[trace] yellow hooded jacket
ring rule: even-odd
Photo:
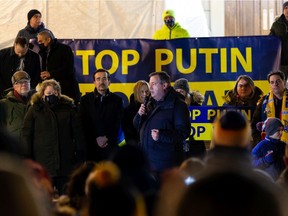
[[[158,30],[154,33],[153,38],[153,39],[158,40],[166,40],[178,38],[189,38],[190,36],[187,30],[183,29],[180,25],[181,24],[177,23],[171,29],[169,28],[164,24],[161,29]]]

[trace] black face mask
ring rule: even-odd
[[[175,20],[173,19],[168,19],[164,20],[165,23],[168,28],[172,28],[175,24]]]
[[[54,104],[56,104],[58,100],[58,97],[56,95],[52,94],[52,95],[45,96],[45,102],[46,102],[51,105]]]
[[[46,48],[48,47],[44,46],[43,42],[42,44],[39,44],[39,47],[41,51],[46,51],[48,49]]]

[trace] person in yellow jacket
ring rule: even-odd
[[[175,22],[175,15],[173,10],[165,10],[162,15],[162,19],[163,19],[165,24],[162,27],[162,28],[156,31],[153,36],[153,39],[158,40],[165,40],[179,38],[189,38],[190,36],[188,32],[188,31],[181,27],[179,23]]]

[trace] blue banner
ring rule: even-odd
[[[220,37],[198,38],[191,38],[168,40],[130,39],[115,39],[75,40],[69,39],[60,41],[70,46],[74,52],[76,73],[80,85],[80,89],[83,94],[94,89],[92,76],[96,69],[101,68],[106,68],[111,74],[111,84],[109,89],[122,97],[125,105],[129,103],[128,99],[133,91],[134,83],[140,80],[144,80],[149,81],[149,73],[156,71],[167,71],[171,77],[172,85],[175,80],[179,78],[188,78],[190,89],[197,90],[205,96],[205,100],[202,107],[190,107],[190,116],[192,133],[195,139],[200,140],[210,140],[212,131],[212,122],[224,112],[231,108],[221,107],[223,103],[223,97],[227,91],[233,88],[236,80],[239,75],[249,75],[255,81],[255,85],[262,89],[264,93],[268,92],[269,88],[267,80],[267,75],[271,70],[278,69],[280,64],[281,48],[281,42],[277,37],[271,36],[245,36],[243,37]],[[250,121],[254,110],[249,108],[233,108],[243,113]]]
[[[190,106],[189,109],[190,113],[191,131],[191,132],[193,136],[196,140],[211,140],[211,136],[213,128],[212,124],[210,123],[213,123],[215,119],[219,119],[225,112],[232,110],[242,113],[247,119],[249,121],[251,121],[255,107],[229,107],[201,106]]]
[[[96,68],[106,68],[112,75],[111,83],[134,83],[141,79],[148,80],[150,72],[164,70],[170,74],[172,82],[179,78],[186,78],[192,82],[229,81],[235,80],[239,75],[246,74],[250,76],[255,80],[266,80],[266,76],[270,71],[279,67],[280,62],[281,44],[279,38],[272,36],[246,36],[244,37],[220,37],[198,38],[191,38],[168,40],[132,39],[108,39],[62,40],[60,41],[71,46],[75,56],[75,63],[77,78],[80,83],[93,83],[92,75]]]

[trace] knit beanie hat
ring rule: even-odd
[[[212,141],[215,146],[219,146],[242,147],[246,147],[250,144],[251,134],[251,128],[249,123],[247,119],[239,112],[231,110],[223,114],[220,118],[215,120],[214,125],[212,136]]]
[[[287,5],[288,7],[288,1],[287,1],[283,3],[283,12],[284,10],[284,9]]]
[[[175,14],[173,10],[165,10],[162,14],[162,19],[164,20],[165,17],[170,16],[175,18]]]
[[[271,118],[267,118],[264,122],[259,122],[261,123],[257,124],[257,129],[261,131],[263,131],[265,132],[267,137],[271,136],[275,133],[276,133],[279,128],[280,127],[284,127],[284,126],[280,119],[272,117]],[[263,127],[260,127],[261,126]]]
[[[188,80],[184,78],[179,78],[181,79],[176,80],[174,84],[174,89],[177,90],[177,89],[181,89],[187,92],[188,93],[190,92],[189,83],[188,85]]]
[[[35,9],[33,9],[29,11],[27,15],[28,23],[32,17],[36,14],[40,14],[41,17],[41,12]]]

